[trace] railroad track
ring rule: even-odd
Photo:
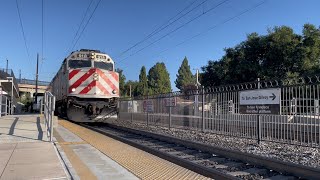
[[[320,176],[320,170],[318,169],[281,161],[276,160],[236,151],[219,148],[195,142],[187,141],[172,137],[118,126],[110,124],[99,124],[91,125],[81,124],[82,126],[103,134],[150,153],[177,164],[205,176],[216,179],[318,179]]]

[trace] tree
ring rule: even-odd
[[[143,96],[147,95],[148,91],[148,81],[146,71],[145,65],[144,67],[143,65],[140,71],[139,78],[139,83],[137,88],[137,92],[138,96]]]
[[[139,82],[138,81],[134,81],[130,80],[126,82],[124,87],[125,91],[125,94],[123,96],[131,97],[130,96],[130,85],[131,87],[131,96],[138,96],[138,90],[137,92]]]
[[[310,24],[305,24],[303,30],[303,41],[302,39],[303,45],[303,51],[305,55],[304,58],[302,66],[302,70],[301,74],[303,74],[303,72],[314,73],[319,73],[319,69],[320,63],[319,65],[320,57],[320,29],[317,29],[314,25]]]
[[[123,96],[126,94],[125,84],[126,78],[124,74],[123,75],[123,70],[119,68],[117,68],[116,71],[117,72],[119,73],[119,83],[120,95]]]
[[[203,72],[201,84],[205,86],[216,86],[228,84],[247,82],[256,80],[258,77],[262,79],[285,79],[293,76],[296,77],[303,75],[308,75],[320,72],[320,30],[313,25],[309,24],[305,24],[303,30],[303,34],[301,35],[294,33],[292,28],[285,26],[275,27],[269,30],[267,35],[259,35],[256,33],[252,33],[247,36],[247,39],[234,47],[225,49],[225,54],[221,59],[214,61],[209,61],[207,65],[202,67]]]
[[[23,93],[20,97],[20,102],[24,104],[25,105],[32,102],[32,99],[30,93]]]
[[[177,88],[181,90],[184,90],[185,87],[192,84],[195,84],[195,80],[193,75],[190,69],[190,66],[188,65],[188,61],[187,57],[185,57],[178,71],[178,74],[176,76],[177,78],[175,82]]]
[[[148,85],[150,94],[154,94],[167,93],[171,91],[171,86],[169,74],[164,63],[162,62],[158,62],[149,70],[148,75]]]

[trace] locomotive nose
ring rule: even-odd
[[[93,80],[98,81],[99,80],[99,76],[98,72],[95,72],[93,75]]]

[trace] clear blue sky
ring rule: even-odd
[[[184,57],[187,56],[192,69],[206,65],[208,60],[217,60],[224,54],[223,48],[232,47],[244,40],[248,33],[255,32],[266,35],[267,29],[275,26],[286,25],[292,27],[296,33],[301,33],[303,24],[310,23],[320,26],[320,0],[306,0],[302,1],[294,0],[268,0],[263,4],[255,9],[223,24],[224,21],[263,1],[261,0],[230,0],[149,47],[134,55],[135,52],[167,33],[214,6],[224,0],[208,0],[197,9],[179,20],[167,28],[123,56],[119,56],[122,52],[141,40],[158,27],[195,0],[110,0],[102,0],[87,27],[73,50],[84,48],[93,49],[98,49],[107,53],[117,62],[116,66],[124,70],[127,80],[137,80],[141,66],[145,65],[147,70],[158,61],[164,61],[170,74],[173,89],[176,89],[174,83],[178,69]],[[17,77],[21,68],[23,78],[35,79],[35,65],[37,52],[41,53],[41,0],[18,0],[30,57],[27,56],[21,29],[15,0],[0,0],[1,5],[0,16],[0,67],[5,68],[6,58],[9,59],[9,68],[13,69]],[[41,65],[39,80],[50,81],[60,66],[62,61],[70,52],[71,44],[80,23],[91,0],[44,0],[44,59]],[[176,45],[197,34],[204,32],[217,24],[217,27],[176,47]],[[100,0],[93,0],[89,15],[93,11],[95,4]],[[196,5],[205,0],[197,0]]]

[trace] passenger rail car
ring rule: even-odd
[[[115,70],[115,65],[113,60],[108,55],[97,50],[80,49],[82,50],[73,52],[66,58],[64,60],[59,70],[49,85],[49,89],[56,98],[56,114],[77,122],[90,122],[103,121],[109,118],[115,118],[118,110],[117,106],[119,97],[119,74]]]

